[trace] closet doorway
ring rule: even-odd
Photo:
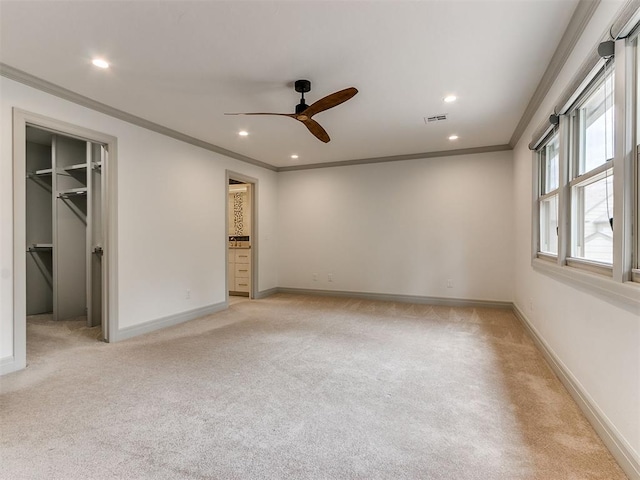
[[[227,172],[227,213],[226,217],[227,265],[227,302],[229,296],[255,298],[257,281],[257,236],[256,227],[257,223],[256,192],[257,181],[249,177],[231,172]]]
[[[114,200],[111,187],[115,155],[116,139],[91,130],[15,109],[14,114],[14,292],[14,360],[18,368],[25,368],[27,359],[27,321],[32,332],[64,325],[68,328],[86,328],[91,339],[108,341],[115,321],[111,314],[113,301],[109,284],[113,250],[110,242],[114,221],[111,210]]]
[[[107,153],[104,145],[78,139],[32,126],[26,126],[26,312],[28,317],[46,316],[55,321],[83,319],[87,327],[101,326],[102,322],[102,180],[102,166],[106,163]]]

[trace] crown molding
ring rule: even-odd
[[[210,151],[273,171],[277,171],[277,167],[223,148],[137,116],[115,108],[57,85],[0,62],[0,75],[10,79],[80,105],[149,130]]]
[[[441,151],[436,151],[380,157],[376,157],[293,166],[277,167],[261,161],[226,149],[115,108],[52,83],[3,63],[0,63],[0,75],[28,86],[82,106],[186,143],[244,162],[276,172],[357,165],[421,159],[512,150],[511,146],[506,144]]]
[[[496,145],[461,149],[427,152],[411,154],[392,156],[369,158],[321,163],[293,166],[279,167],[277,172],[282,172],[312,169],[338,167],[399,161],[414,160],[452,156],[486,153],[512,150],[510,145],[505,144],[503,145]]]
[[[569,56],[572,52],[576,44],[599,5],[601,0],[580,0],[554,53],[548,66],[543,75],[509,141],[510,148],[514,148],[541,105],[543,100],[564,66]]]

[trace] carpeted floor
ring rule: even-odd
[[[498,309],[455,308],[350,299],[278,294],[260,301],[234,301],[227,311],[117,344],[97,343],[98,331],[76,323],[58,324],[44,320],[28,322],[28,369],[0,378],[1,398],[0,477],[4,479],[436,479],[476,479],[613,480],[626,478],[511,312]]]

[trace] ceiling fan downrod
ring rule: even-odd
[[[305,101],[304,94],[311,90],[311,82],[308,80],[297,80],[294,84],[295,91],[301,93],[301,99],[300,103],[296,106],[295,111],[296,115],[300,115],[302,112],[308,108],[308,106]]]

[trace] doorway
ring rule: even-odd
[[[27,318],[32,331],[63,324],[75,331],[81,325],[94,340],[108,341],[117,324],[113,315],[116,290],[110,284],[114,271],[115,195],[114,182],[116,139],[104,134],[14,108],[14,356],[11,371],[25,368],[27,359]]]
[[[226,182],[226,202],[227,206],[226,213],[227,271],[227,303],[230,297],[246,297],[253,299],[257,290],[257,235],[256,228],[257,206],[256,197],[257,181],[249,177],[228,171]]]
[[[101,327],[102,320],[102,169],[107,157],[105,146],[29,125],[26,126],[26,157],[25,161],[26,195],[26,311],[28,317],[39,316],[48,316],[54,321],[83,320],[87,327]]]

